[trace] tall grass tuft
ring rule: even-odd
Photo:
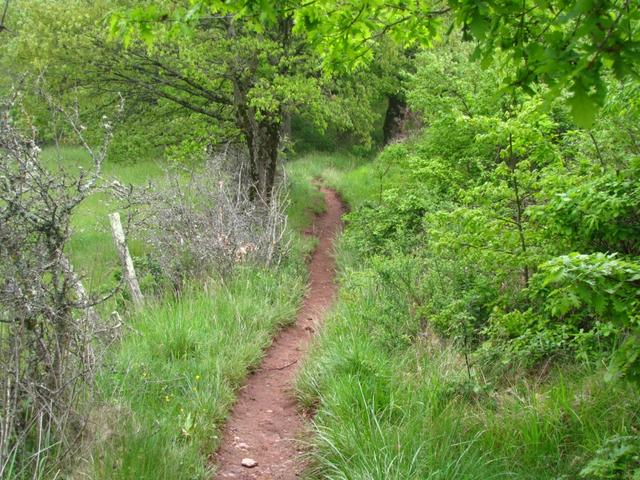
[[[235,392],[250,368],[258,364],[276,329],[293,318],[304,290],[304,278],[299,265],[290,264],[274,271],[244,268],[227,281],[210,285],[207,289],[194,288],[179,299],[148,308],[133,319],[130,330],[115,349],[98,381],[102,402],[95,412],[93,451],[86,473],[92,478],[170,479],[174,480],[204,478],[208,475],[207,454],[216,450],[219,431],[233,402]]]

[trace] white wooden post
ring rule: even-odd
[[[124,279],[128,286],[131,292],[134,304],[139,309],[143,304],[143,297],[136,276],[132,259],[127,246],[124,232],[122,226],[119,213],[116,212],[109,215],[112,231],[113,238],[119,255],[122,266]]]

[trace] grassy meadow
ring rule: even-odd
[[[315,413],[308,442],[309,477],[346,480],[519,478],[534,479],[615,478],[580,475],[595,456],[617,455],[614,442],[611,454],[600,450],[607,440],[636,436],[640,401],[629,384],[605,381],[606,364],[549,363],[548,368],[496,376],[479,366],[469,369],[461,346],[442,338],[416,319],[414,299],[381,276],[380,259],[362,252],[349,239],[356,227],[347,215],[346,230],[335,246],[339,271],[339,297],[298,376],[296,390],[302,408]],[[354,214],[382,201],[387,193],[403,189],[402,168],[342,153],[309,153],[287,164],[289,188],[289,227],[294,239],[292,255],[273,270],[243,265],[231,277],[191,285],[178,297],[153,298],[142,312],[131,312],[125,319],[122,337],[109,348],[97,378],[95,396],[86,437],[88,447],[73,467],[72,478],[173,479],[208,478],[216,469],[207,460],[218,445],[220,431],[246,374],[257,365],[276,330],[293,319],[307,285],[304,261],[315,241],[300,234],[325,206],[316,186],[319,182],[337,190]],[[73,221],[74,231],[68,254],[93,292],[113,284],[117,263],[106,216],[116,207],[105,195],[97,195],[84,204]],[[146,160],[136,164],[106,164],[103,176],[139,186],[163,175],[162,164]],[[64,149],[60,161],[52,151],[45,151],[46,162],[76,168],[88,160],[78,149]],[[132,242],[132,254],[143,254],[143,245]]]
[[[81,274],[85,288],[91,292],[105,292],[117,284],[114,272],[119,270],[119,260],[112,238],[108,215],[118,210],[118,203],[106,193],[96,193],[85,200],[78,208],[72,222],[73,233],[68,246],[68,253],[75,269]],[[107,161],[103,164],[102,176],[106,182],[116,180],[126,186],[142,186],[151,181],[161,181],[164,175],[162,163],[158,160],[146,158],[135,162]],[[61,168],[70,173],[77,173],[80,169],[91,170],[92,166],[90,158],[84,149],[77,147],[63,147],[59,149],[51,147],[43,150],[41,159],[52,171]],[[139,242],[129,239],[129,246],[132,256],[143,254],[143,245]]]
[[[103,364],[97,378],[95,397],[86,434],[87,451],[75,465],[73,475],[79,478],[172,479],[206,478],[211,468],[207,460],[218,444],[218,433],[234,400],[235,392],[250,369],[256,366],[278,328],[293,320],[306,287],[305,257],[315,243],[298,233],[309,225],[314,214],[324,209],[322,196],[306,177],[293,173],[290,181],[289,202],[289,222],[293,243],[291,255],[284,263],[273,269],[243,265],[227,279],[211,279],[204,284],[192,284],[178,297],[149,298],[147,306],[140,312],[131,312],[125,316],[122,337],[104,352]],[[73,234],[68,246],[68,254],[90,292],[104,291],[116,284],[115,272],[119,271],[118,259],[111,237],[108,214],[117,209],[117,204],[105,194],[95,194],[82,205],[73,220]],[[105,163],[102,175],[106,181],[117,180],[125,185],[142,186],[150,181],[161,182],[164,171],[161,162],[145,160],[137,163]],[[78,148],[63,148],[62,150],[46,149],[42,157],[50,169],[61,167],[71,172],[90,167],[87,155]],[[134,257],[144,253],[144,244],[132,241],[129,248]],[[119,305],[109,301],[104,311]]]
[[[339,0],[266,1],[0,0],[0,480],[203,480],[213,478],[220,434],[245,378],[257,368],[279,330],[310,310],[301,327],[313,335],[310,345],[285,341],[287,363],[298,373],[284,382],[256,378],[258,395],[247,401],[252,439],[223,446],[219,470],[253,478],[277,471],[304,480],[640,480],[640,0],[473,1]],[[324,236],[313,238],[312,220],[326,209],[322,185],[336,191],[346,206],[329,261]],[[144,302],[133,302],[112,237],[108,214],[120,212]],[[93,172],[91,145],[103,142],[108,154],[97,183],[71,186],[61,175]],[[337,227],[333,202],[323,224]],[[82,289],[97,303],[89,313]],[[126,200],[121,185],[141,193]],[[235,459],[235,447],[254,460]]]

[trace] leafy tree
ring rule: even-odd
[[[363,64],[373,59],[376,40],[384,35],[392,36],[400,45],[428,45],[440,36],[445,28],[458,28],[466,39],[473,39],[477,45],[473,55],[487,65],[497,57],[506,67],[508,85],[521,87],[532,93],[536,84],[543,83],[549,87],[548,98],[558,97],[567,88],[571,93],[569,100],[574,117],[583,125],[593,124],[597,107],[603,105],[606,94],[605,72],[611,72],[619,79],[637,77],[640,60],[640,5],[630,0],[550,0],[542,2],[531,0],[488,1],[480,2],[469,0],[423,0],[408,3],[402,0],[369,0],[363,1],[319,0],[307,3],[285,2],[287,12],[295,11],[296,30],[305,34],[316,44],[329,69],[338,69],[347,64]],[[193,8],[178,19],[189,20],[197,12],[231,13],[248,19],[255,24],[276,19],[282,2],[254,2],[247,0],[220,1],[216,0],[192,0]],[[504,51],[504,56],[495,54]]]
[[[232,12],[221,4],[206,13],[199,3],[188,9],[175,2],[165,2],[159,6],[139,7],[114,16],[111,21],[112,33],[120,35],[126,48],[123,56],[133,60],[125,66],[126,74],[116,67],[113,71],[126,83],[139,86],[152,95],[175,103],[205,116],[241,135],[249,153],[249,181],[259,196],[268,201],[274,183],[278,154],[292,114],[302,114],[312,120],[322,116],[326,108],[322,101],[322,80],[318,70],[319,64],[306,48],[302,38],[293,32],[293,16],[289,2],[275,2],[269,12],[258,16],[247,16]],[[136,39],[145,40],[147,48],[140,44]]]
[[[181,2],[140,3],[127,0],[112,2],[51,1],[19,0],[20,13],[15,20],[17,35],[11,39],[4,56],[15,77],[26,70],[33,76],[44,76],[47,90],[69,102],[78,102],[96,113],[96,123],[121,94],[126,100],[127,128],[122,130],[119,138],[126,148],[139,136],[138,144],[164,147],[179,144],[192,153],[210,145],[239,141],[246,143],[249,160],[246,175],[255,194],[268,201],[275,176],[278,153],[284,145],[290,116],[297,114],[321,124],[336,109],[324,102],[326,86],[318,70],[319,64],[305,47],[299,35],[292,34],[292,16],[283,8],[275,22],[260,31],[255,24],[229,15],[211,15],[189,23],[164,21],[152,15],[161,9],[171,9],[174,15],[186,14]],[[103,19],[111,19],[112,34],[121,33],[120,39],[111,37]],[[41,108],[35,101],[28,110],[37,114]],[[110,14],[114,10],[127,12],[127,16]],[[47,120],[48,116],[43,112],[39,116]]]
[[[565,103],[566,95],[550,103],[547,86],[538,86],[532,96],[517,89],[506,94],[497,87],[509,73],[497,63],[484,67],[467,59],[475,46],[453,34],[416,55],[415,69],[406,82],[408,104],[422,115],[426,127],[419,136],[388,148],[378,157],[376,169],[399,168],[382,186],[378,202],[351,213],[347,238],[372,265],[386,284],[412,286],[401,292],[415,304],[416,319],[427,320],[432,328],[465,342],[465,351],[474,348],[476,361],[488,361],[492,369],[519,364],[529,368],[559,354],[588,361],[608,355],[622,344],[614,359],[614,374],[635,380],[638,368],[637,299],[638,156],[637,145],[637,82],[618,82],[612,74],[603,77],[610,92],[590,129],[577,128]],[[390,268],[397,263],[412,264],[412,268]]]
[[[308,32],[325,53],[325,60],[330,65],[343,64],[345,57],[356,63],[371,59],[371,43],[380,35],[390,35],[402,44],[429,44],[440,35],[444,28],[460,28],[465,39],[473,39],[477,44],[473,55],[487,65],[497,58],[506,68],[507,84],[520,87],[532,93],[536,84],[543,83],[549,87],[548,98],[558,97],[567,88],[571,93],[569,100],[574,116],[582,125],[590,125],[595,118],[596,108],[603,104],[606,93],[605,72],[611,72],[619,79],[637,77],[640,60],[640,5],[629,0],[553,0],[541,2],[530,0],[489,1],[455,0],[440,1],[424,0],[409,3],[399,0],[354,1],[326,0],[313,2],[298,12],[298,27]]]

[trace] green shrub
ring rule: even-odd
[[[540,301],[543,311],[551,317],[576,324],[584,324],[587,328],[593,320],[599,319],[618,323],[622,327],[628,326],[631,316],[637,312],[640,305],[640,264],[623,260],[612,254],[595,253],[590,255],[573,253],[551,259],[540,266],[539,271],[531,282],[531,295]]]
[[[638,181],[640,173],[640,163],[636,160],[629,169],[619,172],[594,169],[585,175],[578,184],[569,185],[561,172],[553,172],[548,177],[550,197],[548,202],[532,210],[534,216],[547,230],[546,234],[555,237],[569,248],[584,252],[619,252],[626,255],[640,255],[640,217],[637,213],[640,209],[640,185]]]
[[[606,440],[603,445],[596,453],[593,459],[581,470],[580,475],[582,478],[593,479],[607,479],[636,480],[640,479],[640,436],[615,436]]]

